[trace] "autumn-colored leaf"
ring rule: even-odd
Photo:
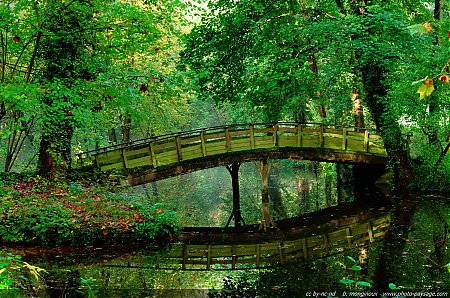
[[[40,276],[40,274],[38,273],[42,272],[47,273],[47,271],[45,269],[35,266],[28,264],[30,263],[24,262],[23,261],[24,266],[23,267],[27,268],[29,270],[30,274],[34,276],[37,279],[35,280],[39,280]]]
[[[423,25],[425,28],[425,33],[427,33],[427,34],[432,31],[432,28],[430,23],[428,22],[424,23]]]
[[[407,27],[409,30],[411,34],[427,34],[432,31],[431,23],[427,22],[422,24],[418,24],[412,25]]]
[[[425,81],[425,84],[421,85],[418,89],[416,93],[420,94],[420,100],[424,98],[426,96],[430,96],[433,91],[434,91],[434,87],[433,82],[431,79],[427,79],[429,80]],[[427,81],[431,80],[431,83],[427,82]]]
[[[445,75],[440,76],[440,81],[444,82],[448,84],[450,83],[450,79],[449,75],[445,74]]]
[[[424,83],[426,85],[433,85],[433,79],[426,79]]]
[[[13,41],[17,43],[20,43],[21,41],[20,37],[16,35],[15,37],[14,35]]]

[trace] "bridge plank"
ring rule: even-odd
[[[127,161],[127,168],[133,168],[138,167],[151,165],[148,156],[144,156],[146,157],[135,158]]]

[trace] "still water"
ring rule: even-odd
[[[22,256],[22,261],[45,270],[38,271],[38,276],[31,274],[24,276],[22,293],[2,291],[4,297],[209,297],[303,297],[309,294],[331,296],[342,296],[344,291],[370,296],[370,293],[381,293],[385,291],[391,293],[429,293],[428,295],[445,296],[450,287],[450,254],[448,248],[450,213],[450,203],[448,198],[440,196],[418,196],[398,197],[390,194],[389,199],[393,202],[391,210],[391,225],[385,238],[370,245],[355,247],[350,250],[339,251],[327,257],[294,260],[283,265],[255,270],[220,270],[200,271],[196,270],[182,271],[174,264],[180,260],[169,259],[174,250],[181,249],[176,244],[162,248],[144,244],[139,246],[119,245],[99,247],[75,248],[10,247],[5,249]],[[361,204],[370,200],[378,200],[382,195],[377,192],[367,194]]]

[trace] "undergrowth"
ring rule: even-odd
[[[102,243],[114,243],[146,240],[159,242],[172,239],[178,229],[176,212],[165,210],[161,204],[148,204],[137,195],[131,195],[124,192],[111,192],[108,187],[79,182],[68,183],[55,181],[50,182],[40,177],[36,177],[0,185],[0,241],[4,243],[23,244],[56,245],[90,245]]]

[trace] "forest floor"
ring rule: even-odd
[[[40,177],[33,177],[12,182],[3,182],[0,186],[1,203],[0,208],[0,244],[9,245],[82,246],[108,244],[117,244],[135,242],[155,242],[159,243],[170,241],[178,230],[176,212],[165,210],[161,204],[148,204],[139,195],[116,191],[119,187],[112,182],[104,183],[100,185],[86,181],[71,182],[61,181],[49,181]]]

